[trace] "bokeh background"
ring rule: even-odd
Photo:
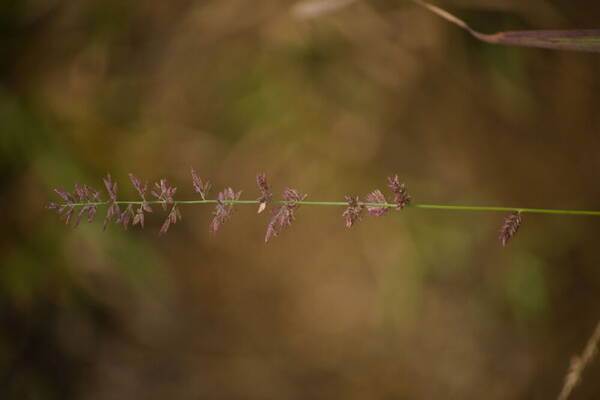
[[[256,199],[255,172],[265,171],[278,197],[285,187],[296,187],[314,200],[335,200],[385,187],[385,177],[398,172],[417,203],[600,209],[600,56],[589,54],[493,46],[477,42],[459,29],[403,0],[362,1],[317,19],[299,20],[290,15],[291,0],[145,0],[2,0],[0,4],[0,397],[4,399],[527,399],[553,399],[559,392],[572,355],[580,353],[600,316],[600,220],[594,217],[526,215],[518,236],[504,250],[496,239],[503,213],[408,210],[381,218],[367,218],[350,230],[345,229],[340,208],[301,206],[293,227],[266,245],[262,242],[269,216],[243,206],[215,237],[208,234],[211,207],[184,207],[183,220],[162,237],[157,234],[165,214],[156,209],[144,230],[113,227],[102,233],[103,210],[96,222],[71,229],[43,206],[56,198],[51,189],[81,182],[99,188],[107,171],[118,181],[122,198],[135,197],[126,175],[128,171],[152,182],[166,176],[178,189],[178,199],[195,199],[188,170],[193,166],[219,190],[227,185],[244,191],[243,198]],[[507,29],[600,28],[600,3],[580,0],[446,0],[440,3],[485,32]],[[600,362],[587,369],[572,399],[591,399],[600,397]]]

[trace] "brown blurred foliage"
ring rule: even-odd
[[[5,0],[0,3],[0,205],[2,212],[0,271],[0,396],[4,399],[126,399],[292,399],[296,398],[385,399],[545,399],[557,396],[572,355],[580,351],[600,316],[599,219],[583,217],[526,215],[517,237],[503,250],[496,237],[504,215],[411,210],[363,221],[347,231],[339,208],[300,207],[295,225],[265,246],[263,240],[269,213],[257,215],[254,207],[241,207],[215,237],[208,235],[209,207],[182,207],[183,219],[165,237],[156,236],[164,215],[149,215],[146,229],[123,233],[115,226],[103,234],[100,221],[71,230],[42,208],[56,187],[81,182],[100,188],[102,175],[111,171],[123,195],[136,196],[126,179],[128,171],[151,181],[166,177],[178,187],[177,198],[194,198],[189,170],[192,166],[218,190],[230,185],[246,198],[258,198],[254,173],[265,170],[278,196],[288,186],[309,194],[310,200],[342,200],[347,193],[363,195],[386,185],[385,177],[398,172],[416,203],[600,209],[600,112],[600,59],[597,55],[485,45],[423,10],[401,1],[363,1],[316,20],[298,21],[290,17],[291,0],[221,1]],[[590,1],[446,0],[443,4],[480,30],[599,27],[600,6]],[[590,365],[572,399],[596,398],[600,392],[599,364]]]

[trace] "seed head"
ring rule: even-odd
[[[387,200],[381,191],[378,189],[367,195],[366,199],[368,203],[377,203],[386,204]],[[378,217],[387,214],[389,210],[386,206],[371,206],[367,205],[366,207],[369,215]]]
[[[202,200],[206,200],[206,198],[209,192],[211,187],[211,183],[207,180],[203,182],[196,172],[192,167],[191,169],[191,174],[193,179],[193,183],[194,189],[197,193],[199,193],[202,199]]]
[[[286,188],[283,194],[283,200],[286,202],[281,206],[273,211],[273,216],[268,225],[265,237],[265,242],[268,242],[273,236],[277,236],[282,230],[290,226],[295,219],[295,210],[301,205],[297,202],[303,201],[307,196],[307,194],[301,194],[296,189]]]
[[[106,178],[104,178],[104,183],[109,197],[108,202],[108,207],[106,216],[104,222],[103,227],[105,231],[109,223],[115,218],[119,218],[120,214],[121,214],[119,206],[116,202],[117,200],[117,183],[112,181],[111,175],[107,174]]]
[[[111,175],[107,174],[106,178],[104,178],[104,181],[107,192],[111,201],[117,201],[117,183],[112,181]]]
[[[215,208],[213,212],[214,217],[210,225],[210,232],[214,234],[218,231],[221,225],[230,219],[233,213],[233,208],[234,204],[227,202],[230,201],[239,200],[242,192],[241,191],[235,192],[231,187],[225,189],[218,194],[217,202]]]
[[[148,186],[147,182],[142,183],[133,173],[128,174],[132,184],[137,191],[140,197],[145,201],[145,195],[147,191],[147,186]]]
[[[65,203],[59,204],[52,202],[47,205],[45,208],[57,210],[61,220],[64,220],[67,225],[73,222],[73,227],[78,226],[83,216],[87,213],[88,217],[88,222],[92,222],[97,210],[97,203],[101,201],[99,192],[87,185],[74,184],[74,193],[67,192],[66,190],[60,188],[54,190],[57,193]],[[91,203],[83,205],[75,217],[75,202],[82,203]]]
[[[159,234],[161,235],[167,233],[168,230],[171,224],[175,224],[178,220],[181,220],[181,214],[178,207],[177,208],[177,204],[174,204],[170,212],[164,222],[160,230]]]
[[[343,212],[342,216],[346,218],[346,227],[349,228],[353,226],[357,221],[361,219],[361,215],[364,209],[364,205],[359,201],[359,196],[354,196],[346,195],[345,198],[348,203],[347,209]]]
[[[402,210],[405,206],[409,204],[411,200],[411,196],[407,192],[406,187],[404,183],[400,183],[398,175],[393,176],[395,177],[388,177],[388,186],[394,194],[394,198],[392,202],[396,204],[395,210]]]
[[[257,199],[259,202],[258,214],[262,212],[266,209],[267,203],[271,201],[272,194],[270,191],[270,187],[267,182],[266,173],[259,173],[256,177],[256,181],[258,186],[261,193],[261,197]]]
[[[129,223],[132,218],[135,214],[134,213],[132,204],[129,204],[125,210],[118,216],[117,215],[116,223],[122,225],[125,231],[128,229]]]
[[[499,238],[501,242],[503,247],[505,247],[507,243],[517,232],[522,222],[522,216],[520,212],[516,211],[504,219],[503,227],[501,227],[500,234]]]
[[[134,186],[142,200],[142,205],[141,203],[135,212],[135,214],[130,210],[129,217],[133,216],[133,221],[132,223],[134,226],[138,224],[143,228],[144,226],[144,212],[152,212],[152,209],[150,205],[147,201],[145,197],[147,190],[147,182],[142,183],[136,176],[131,173],[130,172],[129,176],[133,186]],[[125,230],[128,225],[124,225]]]
[[[174,201],[173,196],[176,192],[177,188],[170,186],[166,179],[162,179],[157,183],[155,183],[154,188],[151,193],[155,197],[159,200],[163,202],[162,206],[165,211],[168,204],[172,204]]]

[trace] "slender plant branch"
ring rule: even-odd
[[[492,44],[552,49],[557,50],[570,50],[600,53],[600,29],[537,30],[503,31],[491,34],[482,33],[474,29],[455,15],[427,1],[421,0],[409,0],[413,3],[433,13],[447,21],[463,29],[478,40]],[[296,18],[303,19],[317,18],[355,3],[358,0],[302,0],[292,6],[291,12]]]
[[[379,189],[373,191],[362,200],[357,196],[345,195],[345,201],[314,201],[306,200],[307,195],[301,193],[295,189],[285,189],[281,200],[272,200],[273,196],[264,173],[257,174],[256,182],[261,196],[255,200],[240,200],[241,191],[236,192],[231,188],[226,188],[213,199],[207,198],[212,185],[208,181],[203,181],[192,168],[191,174],[194,191],[200,195],[201,199],[195,200],[174,200],[177,189],[163,179],[155,183],[150,193],[155,199],[147,200],[148,183],[141,181],[131,173],[129,177],[141,200],[133,201],[117,199],[117,183],[113,182],[109,174],[104,180],[107,195],[105,199],[101,198],[100,192],[87,185],[75,184],[73,193],[60,189],[54,190],[62,199],[62,203],[49,203],[48,208],[57,210],[63,220],[68,224],[78,225],[82,217],[87,215],[88,223],[93,220],[99,206],[107,206],[107,211],[104,223],[105,230],[111,221],[121,225],[126,229],[130,223],[143,227],[146,213],[154,212],[152,207],[157,205],[166,210],[171,209],[160,230],[161,234],[167,232],[170,226],[181,219],[180,206],[189,205],[214,204],[213,218],[210,224],[210,231],[215,234],[224,223],[230,219],[235,205],[258,205],[258,213],[263,212],[269,205],[273,215],[268,224],[265,238],[265,242],[290,226],[295,219],[295,213],[300,206],[334,206],[346,208],[342,215],[348,229],[360,220],[365,212],[370,216],[381,217],[393,210],[400,211],[406,208],[433,210],[482,212],[510,212],[502,225],[499,238],[503,246],[516,234],[522,223],[522,215],[526,213],[592,216],[600,216],[600,211],[559,209],[550,209],[515,207],[413,204],[404,184],[400,182],[398,175],[388,178],[388,185],[393,197],[388,199]]]
[[[409,204],[404,207],[408,208],[459,211],[481,211],[504,212],[518,212],[522,214],[526,213],[549,214],[571,215],[592,216],[600,216],[600,211],[582,210],[554,209],[527,208],[517,207],[475,206],[445,205],[418,204]],[[220,201],[212,198],[205,200],[175,200],[171,203],[163,201],[146,201],[145,204],[162,204],[166,205],[173,204],[189,205],[204,204],[215,204]],[[294,203],[299,205],[342,206],[347,207],[349,202],[335,201],[298,201]],[[111,202],[106,201],[104,202],[83,202],[67,204],[68,203],[60,203],[61,206],[100,206],[112,204]],[[253,205],[260,204],[260,200],[223,200],[222,203],[227,204]],[[391,203],[362,202],[364,206],[387,208],[396,208],[397,204]],[[132,205],[142,205],[144,201],[117,201],[113,204]],[[271,201],[272,204],[288,204],[291,202],[285,201]]]
[[[581,356],[577,356],[572,359],[570,367],[565,379],[563,387],[558,397],[558,400],[567,400],[573,390],[581,380],[583,372],[587,365],[593,361],[597,353],[600,340],[600,321],[596,326],[595,331],[589,339]]]

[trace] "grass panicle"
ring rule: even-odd
[[[259,197],[254,200],[241,199],[242,191],[236,191],[229,187],[218,193],[216,200],[208,198],[211,187],[210,182],[199,177],[195,170],[191,169],[193,191],[200,194],[201,200],[174,200],[177,189],[164,178],[153,184],[151,194],[156,200],[147,200],[148,183],[139,179],[134,174],[129,174],[130,180],[140,199],[136,200],[118,200],[118,187],[109,174],[104,179],[106,195],[104,201],[99,191],[87,185],[75,184],[73,192],[60,188],[54,190],[61,201],[48,203],[47,208],[56,211],[67,225],[77,226],[83,217],[87,216],[88,222],[92,222],[100,206],[108,207],[104,221],[104,230],[111,222],[121,225],[126,230],[130,225],[144,227],[147,213],[153,213],[152,205],[160,205],[168,214],[160,229],[160,234],[166,234],[171,226],[182,219],[181,206],[186,205],[214,204],[213,218],[209,225],[209,231],[214,234],[231,218],[234,212],[234,205],[257,205],[259,214],[269,206],[273,207],[272,216],[267,225],[265,236],[265,243],[291,226],[296,217],[296,212],[301,205],[320,206],[338,206],[345,207],[342,217],[347,228],[353,227],[362,217],[365,210],[367,215],[377,217],[388,215],[391,210],[401,211],[407,209],[483,212],[511,212],[509,216],[505,217],[500,230],[499,240],[504,247],[516,234],[522,224],[522,214],[527,213],[600,216],[600,211],[477,206],[413,204],[405,184],[401,183],[397,174],[387,178],[387,183],[392,195],[389,201],[380,189],[375,189],[362,200],[356,195],[345,195],[345,201],[306,201],[308,195],[292,188],[285,189],[281,200],[274,200],[265,172],[256,175]]]

